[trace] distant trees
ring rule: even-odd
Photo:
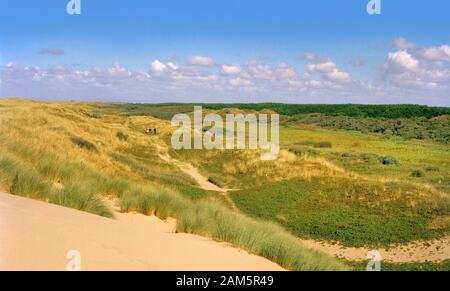
[[[257,110],[270,109],[280,114],[289,116],[301,114],[320,113],[325,115],[334,116],[362,117],[396,119],[403,118],[414,118],[423,117],[427,119],[438,116],[445,115],[450,115],[450,108],[446,107],[431,107],[420,105],[405,104],[391,105],[372,105],[350,104],[291,104],[269,103],[250,103],[248,104],[203,104],[203,108],[213,109],[236,108],[240,109]]]

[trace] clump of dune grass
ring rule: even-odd
[[[55,191],[50,195],[49,200],[50,203],[72,208],[110,218],[114,217],[113,213],[106,205],[100,196],[93,193],[90,193],[88,189],[84,189],[77,185],[72,185],[68,186],[65,186],[61,189]]]
[[[99,187],[94,180],[91,184],[79,182],[75,184],[64,185],[60,187],[54,185],[44,177],[35,169],[26,165],[26,164],[14,155],[2,154],[0,157],[0,179],[1,185],[9,185],[7,190],[12,194],[47,201],[50,203],[64,206],[107,217],[113,217],[113,213],[107,206],[98,194],[94,192]]]
[[[298,239],[276,224],[262,221],[258,221],[233,211],[213,200],[194,202],[183,197],[174,191],[152,187],[135,187],[121,196],[121,211],[136,211],[148,215],[154,214],[160,218],[174,217],[177,221],[176,228],[177,232],[193,233],[209,237],[216,240],[226,242],[252,253],[266,258],[289,270],[349,270],[347,266],[336,259],[323,253],[305,247]]]
[[[79,137],[72,137],[71,139],[72,143],[83,149],[94,152],[98,152],[98,150],[96,146],[91,142]]]
[[[120,131],[116,133],[116,137],[120,140],[123,141],[127,141],[129,136],[121,131]]]

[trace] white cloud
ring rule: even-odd
[[[418,60],[411,55],[411,54],[404,50],[399,50],[401,51],[392,52],[388,53],[387,61],[388,61],[389,66],[393,68],[394,69],[401,71],[405,70],[408,71],[412,71],[417,69],[419,65],[419,60]]]
[[[208,75],[204,76],[197,76],[197,80],[205,82],[213,82],[218,80],[218,77],[215,75]]]
[[[155,74],[159,74],[164,73],[167,69],[167,65],[163,63],[158,60],[156,60],[151,63],[151,69]]]
[[[230,85],[234,87],[242,87],[251,86],[252,84],[252,82],[246,79],[244,79],[239,77],[237,78],[231,79],[229,82]]]
[[[393,46],[398,49],[400,50],[404,50],[413,49],[417,46],[416,45],[410,42],[404,38],[400,37],[398,38],[396,38],[393,42]]]
[[[431,61],[450,61],[450,46],[446,45],[441,45],[443,46],[437,47],[425,48],[422,53],[421,56],[425,59]]]
[[[346,82],[350,81],[350,74],[347,72],[335,70],[325,75],[327,76],[329,80],[333,81],[342,82]]]
[[[286,79],[293,79],[297,77],[297,74],[295,70],[286,63],[280,63],[277,67],[275,71],[275,72],[279,78],[280,77]]]
[[[250,78],[269,80],[273,79],[273,74],[274,74],[273,70],[271,66],[266,64],[259,64],[257,61],[253,60],[247,63],[245,69],[245,75]]]
[[[192,65],[205,66],[212,66],[214,65],[214,61],[212,58],[203,56],[193,56],[188,60],[188,64]]]
[[[42,68],[11,63],[0,64],[0,73],[2,77],[2,93],[6,96],[19,96],[32,97],[37,95],[55,99],[60,98],[70,98],[77,99],[77,96],[93,96],[96,100],[118,98],[123,101],[128,96],[139,96],[140,101],[193,101],[197,100],[222,102],[245,101],[250,97],[256,101],[301,102],[388,102],[395,99],[401,102],[420,100],[425,103],[430,98],[450,105],[448,99],[450,79],[450,63],[446,61],[449,48],[447,44],[439,47],[402,49],[386,52],[385,63],[379,66],[379,74],[371,81],[359,80],[326,56],[318,57],[312,53],[304,68],[298,68],[287,62],[276,64],[251,60],[247,62],[214,66],[214,61],[205,57],[195,58],[179,64],[157,60],[151,62],[148,70],[130,70],[118,63],[104,67],[88,67],[63,64],[46,68]],[[352,69],[352,62],[347,62],[348,66]],[[363,95],[365,99],[356,99]]]
[[[349,82],[350,80],[350,74],[347,72],[338,70],[336,64],[329,60],[327,61],[322,63],[314,64],[310,64],[306,67],[310,73],[314,73],[316,72],[321,74],[323,78],[327,79],[334,82]]]
[[[175,64],[171,62],[168,62],[167,65],[170,69],[175,70],[177,70],[179,67]]]
[[[221,68],[221,73],[225,75],[237,75],[241,73],[242,71],[241,67],[238,65],[222,65]]]
[[[313,53],[309,52],[307,52],[303,54],[303,59],[307,61],[313,61],[317,59],[317,55]]]
[[[315,72],[315,71],[323,73],[330,73],[336,70],[336,64],[330,61],[327,61],[327,62],[316,64],[309,64],[308,66],[308,70],[311,72]]]
[[[421,50],[416,50],[411,53],[405,50],[401,50],[388,53],[386,62],[383,66],[385,77],[386,80],[398,86],[409,89],[415,88],[434,89],[432,88],[448,87],[450,80],[450,68],[445,66],[440,62],[446,60],[446,46],[442,46],[438,48],[429,48]]]

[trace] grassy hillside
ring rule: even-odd
[[[167,122],[153,117],[130,114],[127,110],[118,110],[116,106],[111,104],[49,103],[17,99],[0,99],[0,189],[18,195],[39,199],[109,217],[115,216],[105,199],[110,198],[119,200],[122,211],[137,211],[147,215],[154,214],[161,218],[173,217],[177,219],[177,231],[200,234],[221,241],[225,241],[255,254],[263,256],[290,270],[339,270],[350,269],[344,263],[323,253],[306,248],[290,233],[275,223],[261,221],[233,211],[219,194],[204,191],[198,188],[195,181],[177,168],[159,158],[159,154],[165,153],[168,147],[165,142],[172,130]],[[157,127],[159,136],[149,136],[144,133],[145,127]]]
[[[375,134],[365,134],[352,131],[334,130],[293,122],[281,128],[282,151],[279,159],[273,162],[260,161],[258,153],[245,151],[172,151],[178,159],[186,160],[200,168],[205,176],[212,177],[226,187],[239,190],[230,194],[238,208],[254,217],[277,222],[293,233],[301,237],[338,241],[347,246],[369,246],[374,247],[405,243],[416,240],[439,238],[449,235],[450,225],[450,145],[428,140],[406,139]]]
[[[324,254],[305,248],[296,237],[340,242],[344,245],[377,247],[449,236],[450,229],[450,145],[438,141],[351,130],[308,122],[295,116],[284,116],[280,135],[282,150],[277,161],[261,161],[259,152],[244,150],[217,151],[195,150],[174,151],[170,147],[170,119],[175,113],[192,111],[192,105],[183,104],[140,105],[132,104],[116,104],[48,103],[17,99],[0,99],[0,188],[10,192],[111,217],[113,213],[108,207],[105,198],[119,199],[122,211],[137,211],[147,215],[155,214],[162,218],[176,217],[178,231],[196,233],[227,242],[268,258],[291,270],[347,269],[345,264]],[[219,194],[199,189],[192,178],[158,156],[167,152],[174,158],[195,165],[205,177],[219,186],[236,190],[229,193],[228,200]],[[218,108],[214,113],[251,112],[242,109]],[[158,136],[145,135],[145,127],[158,127]],[[321,115],[321,120],[328,121],[343,117]],[[430,115],[446,113],[446,109],[433,109]],[[444,125],[440,130],[448,133],[450,128]],[[230,207],[230,198],[237,210]]]

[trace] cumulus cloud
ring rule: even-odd
[[[398,37],[400,38],[396,38],[393,42],[393,46],[398,49],[403,50],[413,49],[417,46],[416,45],[410,42],[404,38],[402,37]]]
[[[58,48],[44,48],[46,49],[42,49],[39,53],[43,55],[61,56],[65,54],[65,53],[64,49]]]
[[[309,52],[306,52],[304,53],[302,58],[307,61],[315,61],[317,59],[317,55],[313,53]]]
[[[417,69],[419,65],[419,60],[418,60],[405,50],[402,50],[394,52],[389,52],[387,58],[388,66],[393,69],[400,71],[412,71],[417,70]]]
[[[158,60],[156,60],[151,63],[151,69],[153,73],[157,74],[161,74],[167,71],[168,66],[167,65],[163,63]]]
[[[238,65],[222,65],[221,68],[221,73],[225,75],[237,75],[241,73],[242,71],[241,67]]]
[[[251,60],[237,64],[228,63],[215,65],[212,59],[205,57],[194,57],[184,61],[179,59],[167,62],[157,58],[150,62],[147,70],[131,70],[117,62],[110,66],[90,67],[61,64],[48,67],[26,66],[12,62],[0,64],[1,83],[2,94],[6,96],[23,96],[27,97],[44,96],[51,98],[77,98],[77,96],[91,96],[110,100],[138,96],[140,101],[167,102],[203,100],[204,101],[231,102],[235,101],[248,102],[250,97],[252,101],[305,102],[374,102],[392,101],[388,98],[399,98],[397,102],[408,102],[419,99],[424,104],[429,97],[448,102],[450,75],[449,46],[445,45],[422,48],[411,43],[405,44],[398,43],[395,50],[385,52],[384,63],[381,59],[378,71],[371,81],[360,80],[352,73],[339,66],[328,56],[318,57],[313,52],[305,58],[306,62],[301,65],[287,62],[275,62]],[[346,62],[351,70],[353,62]]]
[[[411,89],[415,88],[419,89],[448,88],[450,81],[450,66],[444,62],[450,61],[450,47],[446,45],[435,47],[430,47],[421,49],[414,45],[410,45],[411,49],[403,49],[393,52],[388,52],[385,63],[382,67],[384,74],[384,79],[389,82],[397,86],[407,89]]]
[[[450,61],[450,46],[446,45],[443,45],[439,47],[435,47],[425,48],[422,53],[422,57],[427,60],[432,61]]]
[[[239,78],[234,78],[230,80],[229,79],[229,84],[234,87],[242,87],[251,86],[252,84],[252,82],[246,79],[245,79],[238,77]]]
[[[188,60],[188,64],[192,65],[203,66],[212,66],[214,65],[214,61],[212,58],[203,56],[193,56]]]
[[[314,64],[310,64],[306,67],[310,73],[314,73],[316,72],[321,74],[323,78],[327,79],[331,81],[342,82],[349,82],[350,80],[350,74],[347,72],[338,70],[338,69],[335,63],[329,60],[328,61],[321,63]]]

